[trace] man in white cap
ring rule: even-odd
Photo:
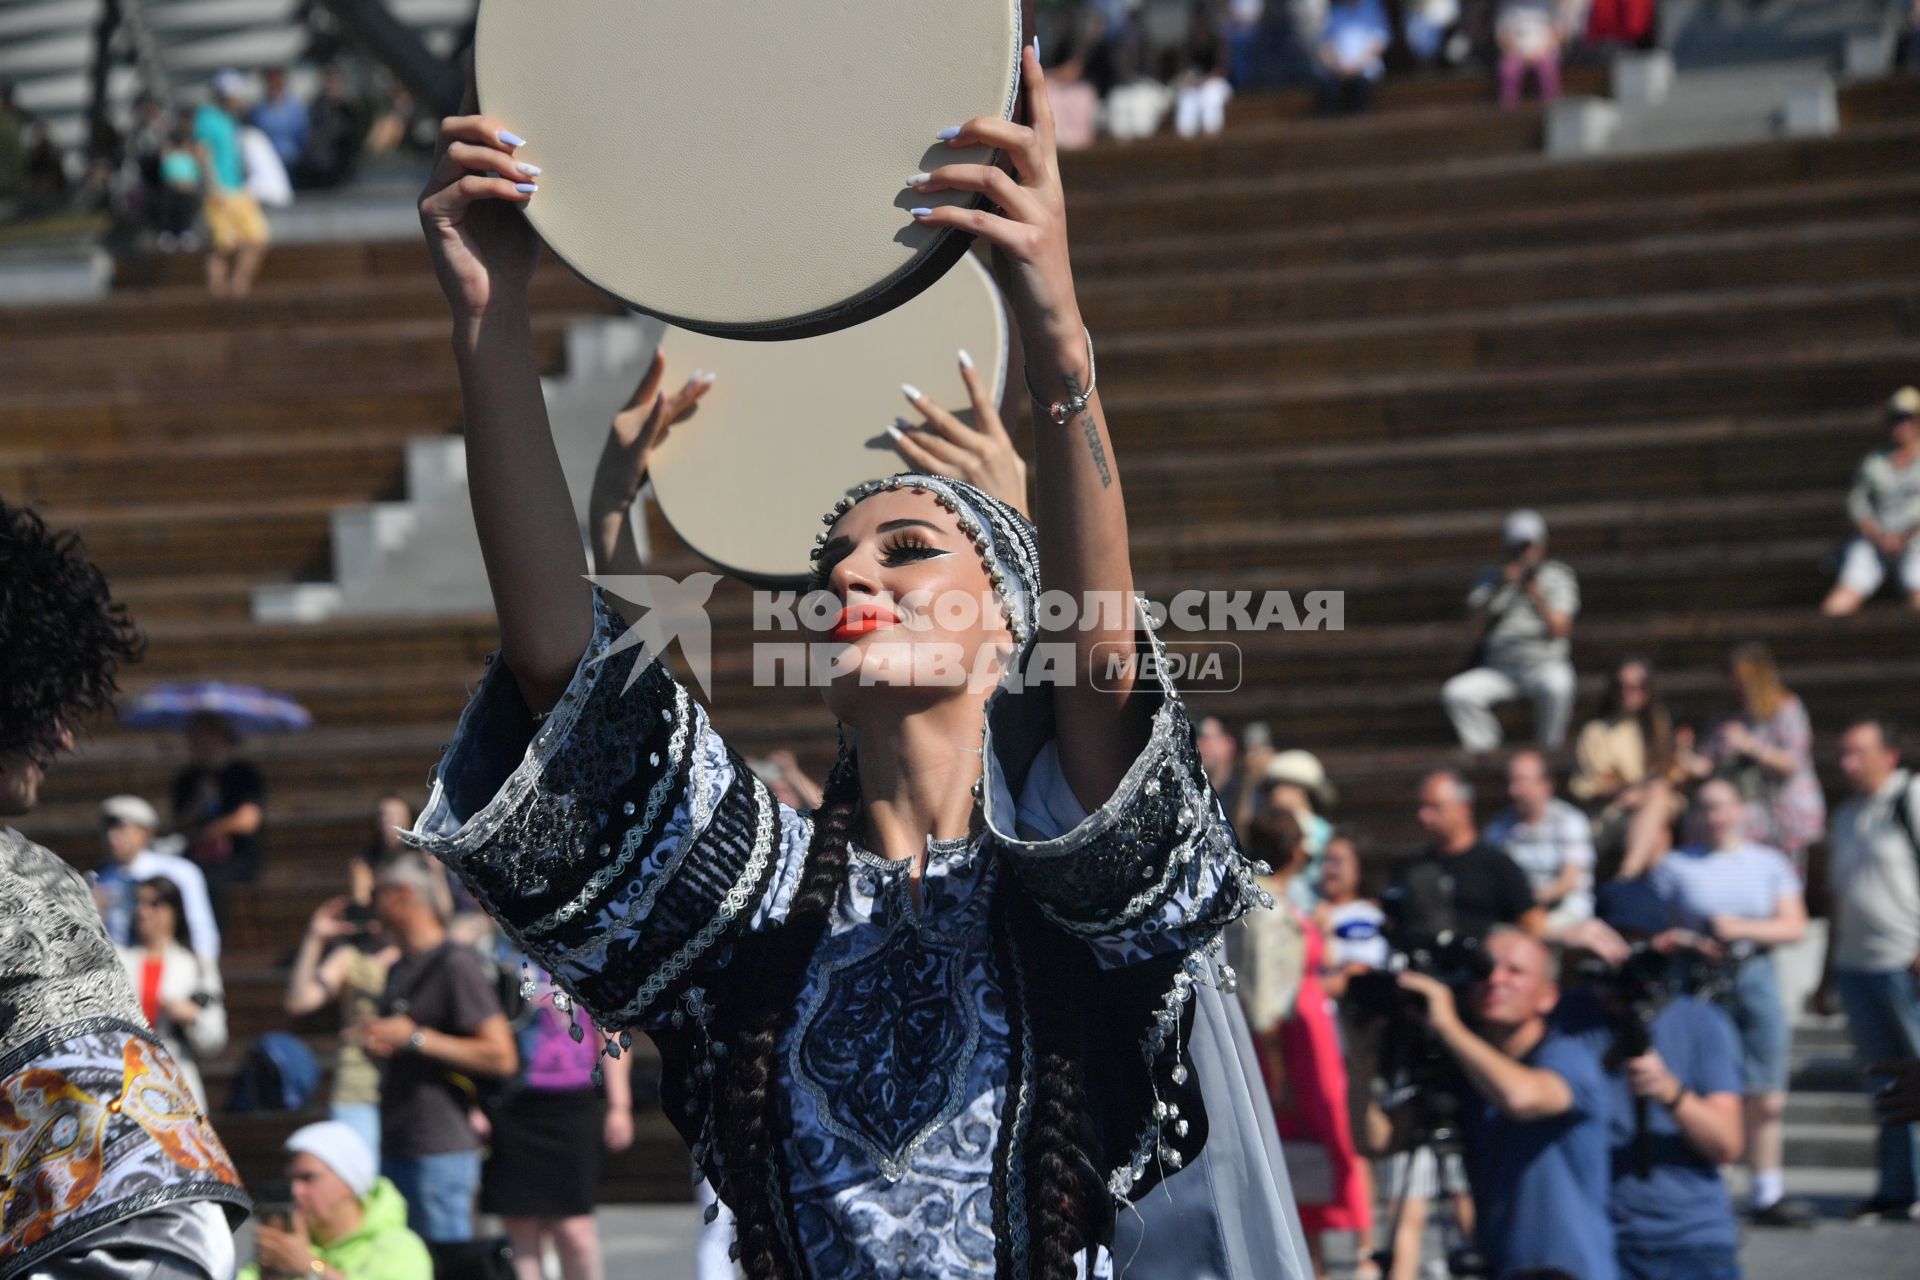
[[[1544,749],[1558,748],[1564,740],[1573,702],[1575,679],[1570,660],[1570,638],[1580,602],[1577,580],[1571,568],[1546,556],[1547,528],[1539,512],[1522,508],[1511,513],[1504,522],[1505,563],[1484,569],[1468,596],[1468,606],[1482,623],[1481,638],[1467,669],[1443,685],[1442,700],[1464,748],[1480,754],[1498,748],[1503,733],[1491,707],[1523,697],[1534,703],[1537,742]]]
[[[204,875],[198,866],[182,856],[154,851],[152,843],[161,821],[153,806],[138,796],[121,794],[111,797],[100,805],[101,825],[110,860],[95,876],[96,895],[110,935],[118,946],[133,945],[133,901],[138,883],[160,876],[174,883],[180,890],[191,949],[205,960],[217,961],[220,951],[220,937]]]
[[[1890,569],[1897,572],[1911,607],[1920,610],[1920,389],[1904,386],[1890,398],[1885,412],[1890,436],[1887,446],[1868,455],[1860,465],[1848,499],[1848,511],[1856,531],[1846,550],[1838,581],[1821,606],[1827,616],[1847,616],[1857,611],[1882,585]]]
[[[294,1213],[286,1224],[263,1221],[257,1231],[258,1261],[242,1274],[243,1280],[273,1277],[332,1280],[431,1280],[434,1268],[426,1244],[406,1226],[407,1205],[391,1181],[378,1175],[374,1153],[351,1127],[335,1120],[307,1125],[293,1133],[284,1144]]]

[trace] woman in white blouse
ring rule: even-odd
[[[208,1102],[197,1059],[221,1052],[228,1038],[221,980],[214,963],[195,954],[186,944],[183,903],[177,885],[163,877],[154,877],[137,885],[133,929],[136,945],[119,949],[148,1021],[180,1065],[203,1109]]]

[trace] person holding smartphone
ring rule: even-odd
[[[239,1275],[244,1280],[433,1280],[433,1263],[426,1244],[406,1226],[407,1204],[391,1181],[378,1175],[375,1153],[351,1127],[333,1120],[309,1125],[294,1132],[286,1142],[289,1202],[264,1206],[256,1236],[257,1262]]]

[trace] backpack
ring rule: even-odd
[[[321,1073],[315,1057],[302,1040],[290,1033],[275,1031],[261,1036],[248,1051],[236,1074],[229,1109],[236,1112],[285,1110],[298,1110],[305,1107],[316,1091]]]

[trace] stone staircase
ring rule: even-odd
[[[1768,637],[1813,713],[1827,779],[1839,717],[1872,706],[1920,720],[1920,666],[1910,614],[1887,605],[1840,624],[1815,615],[1853,461],[1880,438],[1875,408],[1891,387],[1920,378],[1920,95],[1909,81],[1851,85],[1840,93],[1840,133],[1691,152],[1553,163],[1541,157],[1542,117],[1498,113],[1477,81],[1387,85],[1375,117],[1310,122],[1297,95],[1236,101],[1230,131],[1209,143],[1160,139],[1068,157],[1077,268],[1123,463],[1140,586],[1160,600],[1187,586],[1345,590],[1345,632],[1245,635],[1241,691],[1194,698],[1195,710],[1272,723],[1278,738],[1319,751],[1344,791],[1340,812],[1384,862],[1411,848],[1416,777],[1453,750],[1436,691],[1471,645],[1458,600],[1511,505],[1540,506],[1588,598],[1576,643],[1585,713],[1609,661],[1650,652],[1678,716],[1697,721],[1724,704],[1720,657],[1735,640]],[[275,1025],[285,963],[307,914],[340,886],[377,794],[396,787],[416,799],[497,633],[490,612],[262,624],[251,611],[258,592],[338,581],[336,514],[456,480],[419,464],[460,428],[442,304],[417,239],[276,248],[254,298],[216,305],[179,259],[125,261],[114,295],[88,304],[0,309],[0,491],[81,532],[153,642],[126,689],[209,675],[288,689],[316,713],[313,732],[247,744],[271,786],[266,878],[239,901],[226,970],[237,1045]],[[832,723],[807,690],[752,690],[744,588],[716,591],[714,720],[744,754],[788,746],[818,770],[832,752]],[[98,723],[26,829],[83,866],[99,857],[93,805],[117,790],[164,795],[175,745]],[[1858,1111],[1819,1031],[1805,1033],[1791,1160],[1824,1178],[1826,1157],[1859,1159]],[[548,376],[577,375],[614,309],[550,262],[535,280],[537,357]],[[609,1195],[683,1197],[685,1157],[655,1112],[639,1148],[609,1170]],[[274,1141],[301,1117],[226,1117],[222,1126],[250,1174],[272,1168]],[[679,576],[699,565],[656,523],[654,569]],[[233,1053],[209,1066],[216,1096],[231,1075]],[[325,1020],[300,1028],[326,1049]]]

